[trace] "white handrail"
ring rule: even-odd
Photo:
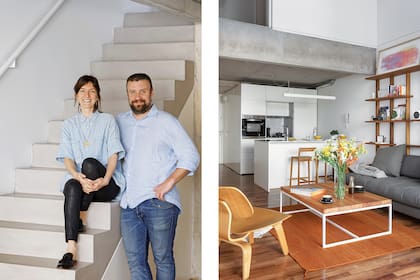
[[[58,0],[54,5],[48,12],[41,20],[32,30],[19,45],[13,52],[7,60],[1,65],[0,70],[0,77],[4,74],[9,67],[17,58],[29,44],[46,24],[48,21],[56,12],[64,2],[64,0]]]

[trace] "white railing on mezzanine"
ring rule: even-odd
[[[42,18],[37,25],[35,25],[33,29],[28,33],[22,41],[3,64],[0,67],[0,77],[6,72],[9,67],[14,64],[17,58],[30,43],[33,40],[46,24],[49,20],[56,12],[61,6],[64,2],[64,0],[57,0],[56,2],[48,11]]]

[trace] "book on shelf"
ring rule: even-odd
[[[296,194],[306,196],[313,196],[317,195],[322,194],[325,192],[325,189],[320,187],[291,187],[290,190],[290,192]]]

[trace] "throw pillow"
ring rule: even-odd
[[[408,155],[403,158],[400,174],[400,176],[404,176],[409,177],[416,178],[420,179],[420,156]]]
[[[372,166],[376,167],[382,170],[389,176],[396,176],[394,177],[400,176],[401,164],[406,151],[406,144],[394,146],[391,147],[381,148],[377,150]]]

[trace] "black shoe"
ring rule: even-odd
[[[81,219],[79,219],[79,225],[78,232],[81,233],[86,232],[86,226],[84,225],[83,224]]]
[[[64,257],[58,262],[57,267],[58,268],[62,267],[64,269],[69,269],[73,267],[73,266],[77,264],[77,261],[75,260],[73,260],[73,254],[71,253],[66,253],[62,256]]]

